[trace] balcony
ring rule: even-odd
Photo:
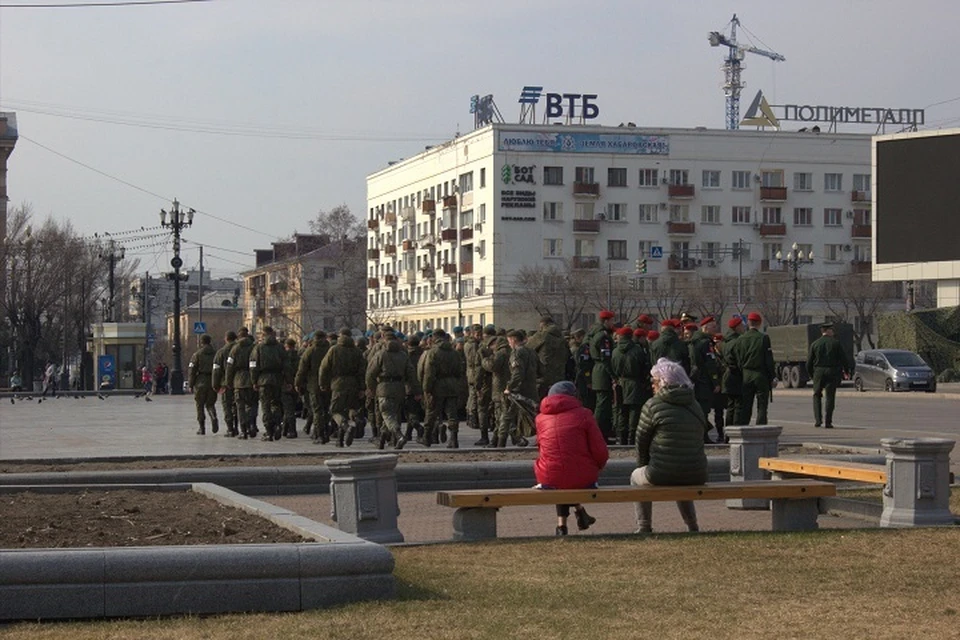
[[[600,256],[573,256],[573,269],[599,269],[600,265]]]
[[[695,197],[695,186],[690,184],[670,184],[668,187],[668,196],[671,198],[691,198]]]
[[[473,273],[473,262],[465,262],[460,264],[460,273],[464,275],[471,274]]]
[[[851,269],[852,273],[857,274],[870,274],[872,271],[872,261],[860,260],[855,259],[851,261]]]
[[[269,287],[269,291],[272,293],[282,292],[287,290],[287,283],[283,281],[276,282],[270,283]]]
[[[573,187],[573,196],[580,196],[599,197],[600,193],[600,185],[597,183],[592,183],[574,182]]]
[[[416,271],[411,269],[404,272],[403,279],[406,284],[415,284],[417,280]]]
[[[423,213],[431,215],[435,215],[436,211],[436,204],[435,200],[427,199],[422,202],[421,209]]]
[[[372,220],[367,220],[367,228],[370,230],[378,230],[379,228],[379,220],[375,219],[370,219]]]
[[[457,264],[443,264],[443,276],[457,276]]]
[[[457,196],[444,196],[442,201],[443,203],[443,209],[457,209]]]
[[[473,228],[463,228],[460,232],[460,240],[464,241],[473,240]]]
[[[760,197],[761,201],[767,201],[782,202],[787,200],[787,187],[760,187]]]
[[[762,237],[781,237],[786,235],[786,223],[762,223],[759,228],[759,232]]]
[[[368,249],[367,254],[367,260],[379,260],[380,254],[379,249]]]
[[[458,231],[455,229],[443,229],[440,234],[441,242],[455,242],[458,237]]]
[[[385,286],[392,287],[397,286],[398,282],[398,278],[395,274],[384,275],[384,280]]]
[[[384,250],[384,254],[388,256],[396,256],[397,252],[397,246],[392,244],[390,245],[385,245]]]
[[[367,278],[367,289],[380,289],[379,279],[375,278]]]
[[[669,235],[694,235],[696,228],[696,223],[688,221],[667,221],[667,230]]]
[[[871,197],[871,193],[867,191],[858,191],[856,190],[851,192],[851,202],[856,203],[865,203],[869,204],[872,202]]]
[[[416,250],[416,245],[414,241],[408,239],[402,241],[402,249],[404,252]]]
[[[436,272],[434,268],[430,266],[421,268],[421,274],[423,278],[430,280],[436,280]]]
[[[670,256],[667,262],[668,271],[692,271],[697,267],[698,260],[692,258],[679,256]]]
[[[395,226],[397,222],[397,216],[395,212],[387,212],[385,216],[384,220],[386,224],[391,226]]]
[[[431,248],[435,247],[437,241],[435,236],[431,234],[425,234],[420,237],[419,243],[420,247],[425,248]]]
[[[858,224],[853,224],[851,230],[851,238],[857,238],[868,239],[872,237],[872,225]]]
[[[575,219],[573,222],[573,231],[576,233],[599,233],[600,229],[600,221],[596,220],[581,220]]]
[[[400,216],[401,220],[406,221],[412,221],[415,216],[415,207],[411,206],[401,207]]]
[[[760,272],[771,272],[786,271],[788,263],[779,261],[775,259],[762,259],[760,262]]]

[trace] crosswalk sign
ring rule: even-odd
[[[663,258],[663,246],[651,246],[650,251],[650,258]]]
[[[205,322],[198,321],[193,323],[193,333],[199,335],[206,334],[207,331]]]

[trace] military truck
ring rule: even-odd
[[[767,327],[767,333],[771,341],[777,376],[783,386],[787,388],[803,388],[811,378],[806,365],[810,345],[821,336],[820,324],[800,324]],[[850,362],[853,362],[854,341],[852,325],[845,323],[834,323],[834,334],[848,355]]]

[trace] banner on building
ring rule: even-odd
[[[499,131],[499,150],[510,152],[596,153],[635,155],[669,155],[669,136],[626,134],[604,134],[564,132]]]

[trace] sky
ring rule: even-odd
[[[707,33],[727,30],[735,11],[742,24],[739,41],[785,55],[784,63],[749,54],[744,62],[741,115],[759,88],[771,103],[926,108],[926,128],[960,127],[960,40],[955,37],[960,5],[956,0],[865,0],[741,1],[553,0],[405,0],[225,0],[148,6],[49,8],[11,6],[56,4],[58,0],[0,0],[0,110],[16,112],[20,137],[7,169],[9,205],[31,204],[37,219],[69,220],[79,234],[139,238],[125,232],[158,226],[159,212],[175,199],[199,213],[184,234],[184,268],[196,268],[202,243],[206,268],[223,277],[254,267],[253,250],[308,228],[317,213],[345,203],[361,219],[366,209],[366,175],[473,127],[469,96],[492,94],[507,122],[517,122],[519,90],[529,83],[550,91],[598,94],[599,124],[614,125],[628,121],[650,127],[725,127],[721,63],[727,49],[709,47]],[[169,270],[170,244],[163,237],[127,242],[127,257],[140,259],[140,272]],[[60,0],[61,5],[95,0]],[[871,133],[871,127],[843,129]]]

